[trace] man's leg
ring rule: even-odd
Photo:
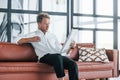
[[[64,75],[65,76],[63,63],[63,59],[61,55],[59,54],[48,54],[44,56],[40,59],[40,62],[48,64],[53,66],[57,76],[58,80],[63,80]]]
[[[77,65],[74,61],[67,57],[63,56],[63,60],[64,68],[67,69],[68,69],[69,75],[69,80],[78,80],[78,69]]]

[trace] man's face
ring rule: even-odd
[[[45,33],[46,32],[47,32],[49,27],[50,21],[50,19],[48,18],[43,18],[41,24],[39,21],[38,26],[38,27],[41,31]]]

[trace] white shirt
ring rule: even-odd
[[[30,42],[33,46],[35,50],[37,57],[38,55],[38,60],[42,57],[48,53],[53,54],[59,53],[62,54],[60,52],[62,48],[62,46],[58,41],[55,35],[49,32],[46,32],[45,34],[40,30],[36,30],[38,31],[32,32],[31,33],[21,36],[17,37],[15,40],[16,44],[21,38],[27,38],[35,36],[39,36],[40,37],[40,41],[38,42]],[[65,56],[65,53],[64,54]]]

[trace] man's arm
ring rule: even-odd
[[[40,41],[40,37],[36,36],[28,38],[23,38],[18,41],[17,43],[20,44],[31,42],[36,42]]]

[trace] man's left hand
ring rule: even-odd
[[[74,49],[76,46],[76,42],[74,41],[72,41],[71,45],[70,43],[71,49]]]

